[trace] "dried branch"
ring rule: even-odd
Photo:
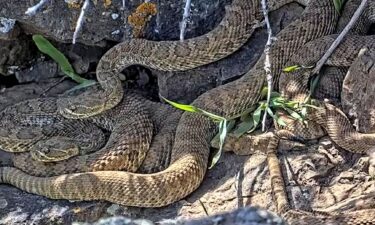
[[[26,15],[30,16],[34,16],[42,6],[48,2],[50,0],[41,0],[39,3],[31,7],[29,7],[25,13]]]
[[[81,11],[78,19],[77,22],[73,36],[73,38],[72,43],[75,44],[76,42],[76,41],[78,34],[82,27],[83,26],[84,18],[85,13],[89,5],[90,1],[91,0],[85,0],[85,1],[81,9]]]
[[[180,24],[180,39],[181,41],[184,40],[186,29],[187,21],[190,15],[190,12],[191,0],[186,0],[185,6],[184,8],[184,12],[182,20]]]
[[[338,46],[342,41],[347,34],[357,21],[365,8],[366,4],[367,4],[368,0],[362,0],[362,1],[360,5],[349,22],[330,47],[327,51],[317,63],[315,67],[312,71],[312,74],[318,74],[323,66],[327,60]]]
[[[271,65],[269,53],[270,52],[270,48],[272,44],[272,31],[269,20],[268,13],[267,4],[267,0],[263,0],[261,1],[262,5],[262,9],[265,21],[267,28],[268,37],[267,42],[265,46],[264,52],[265,54],[264,69],[266,73],[267,79],[268,92],[267,93],[267,100],[266,107],[263,118],[262,123],[262,131],[265,131],[266,120],[267,116],[267,109],[269,106],[271,96],[272,88],[272,80]]]

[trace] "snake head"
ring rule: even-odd
[[[31,148],[30,153],[32,158],[37,161],[44,162],[53,162],[62,161],[70,158],[79,154],[79,147],[74,143],[73,142],[63,138],[58,137],[54,137],[48,140],[41,140],[39,141]]]
[[[101,113],[106,110],[104,109],[106,104],[104,100],[99,98],[93,98],[93,97],[78,95],[80,96],[69,98],[62,98],[58,100],[58,103],[59,113],[66,118],[73,119],[87,118]]]

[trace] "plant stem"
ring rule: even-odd
[[[270,52],[270,48],[272,44],[272,31],[269,20],[268,13],[267,4],[266,0],[261,0],[262,5],[262,9],[265,20],[265,21],[267,28],[268,37],[267,42],[265,46],[264,52],[265,54],[264,69],[266,73],[267,79],[267,87],[268,85],[267,98],[266,107],[262,122],[262,131],[265,131],[266,120],[267,116],[267,109],[269,106],[270,101],[271,97],[272,87],[272,79],[273,79],[271,71],[271,65],[269,53]]]

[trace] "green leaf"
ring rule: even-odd
[[[260,121],[261,116],[263,109],[262,110],[262,105],[258,107],[254,112],[252,116],[253,118],[253,122],[254,126],[253,127],[249,132],[250,133],[254,131],[257,127]]]
[[[199,112],[207,116],[217,122],[227,121],[226,120],[226,118],[222,117],[206,111],[198,108],[195,108],[199,110]]]
[[[168,103],[177,108],[181,110],[188,111],[186,112],[200,113],[207,116],[212,119],[216,122],[226,121],[226,118],[222,117],[206,111],[198,108],[194,106],[190,105],[177,103],[167,99],[160,95],[161,98]]]
[[[306,107],[302,107],[301,111],[301,115],[303,119],[305,119],[307,114],[307,108]]]
[[[209,168],[210,169],[217,163],[221,156],[223,147],[224,145],[225,138],[229,129],[234,126],[235,121],[230,121],[229,125],[228,127],[228,122],[226,118],[219,116],[196,107],[191,105],[181,104],[171,101],[167,99],[160,95],[161,98],[168,103],[177,108],[186,111],[196,113],[200,113],[207,116],[216,121],[219,122],[219,150],[215,153],[210,165]]]
[[[266,97],[268,92],[268,87],[266,86],[264,86],[261,91],[261,97],[262,99]]]
[[[230,132],[234,127],[236,121],[234,120],[232,120],[228,122],[227,128],[227,132]],[[215,143],[219,143],[217,145],[221,144],[220,143],[220,132],[218,132],[212,140],[211,142]]]
[[[299,107],[299,102],[293,101],[287,101],[285,104],[285,106],[289,108],[293,108],[294,109]]]
[[[341,11],[345,2],[345,0],[333,0],[334,6],[337,12],[340,13],[341,13]]]
[[[220,141],[220,149],[221,151],[224,144],[226,135],[227,135],[227,122],[228,121],[224,120],[220,122],[219,125]]]
[[[303,119],[300,114],[288,108],[284,108],[292,117],[298,120],[303,121]]]
[[[245,122],[251,120],[251,115],[252,114],[249,113],[241,115],[240,120],[240,121]]]
[[[291,65],[293,66],[289,66],[283,69],[283,72],[293,72],[302,68],[301,66],[297,65]]]
[[[273,98],[270,100],[282,103],[285,103],[287,100],[283,97],[280,96]]]
[[[303,104],[303,106],[312,108],[316,109],[320,108],[316,106],[311,104]]]
[[[197,107],[190,105],[183,104],[177,103],[167,99],[160,95],[161,98],[168,103],[176,108],[177,108],[184,111],[192,112],[197,113],[195,112],[200,112],[202,111],[197,108]]]
[[[285,106],[285,102],[281,101],[279,101],[276,99],[271,99],[270,103],[270,107],[276,108],[283,107]]]
[[[277,115],[275,115],[276,119],[276,121],[280,126],[287,127],[287,125],[283,119]]]
[[[96,84],[97,84],[97,82],[93,80],[88,80],[66,91],[65,93],[69,93],[80,89],[92,86]]]
[[[263,110],[264,110],[269,107],[266,106],[268,106],[266,102],[264,101],[263,103],[262,101],[259,107]]]
[[[83,78],[76,74],[73,68],[66,57],[57,49],[46,39],[41,35],[33,35],[32,38],[39,50],[45,54],[46,54],[52,58],[60,67],[63,72],[72,79],[78,83],[83,84],[81,83],[89,82],[89,80]]]
[[[231,132],[229,131],[233,130],[234,126],[235,126],[236,122],[235,120],[229,120],[231,121],[226,120],[228,121],[227,126],[227,132]]]
[[[312,79],[310,87],[310,95],[313,95],[315,90],[318,85],[320,81],[321,76],[320,74],[318,75],[313,79]]]
[[[262,99],[266,97],[267,97],[268,91],[268,87],[266,86],[264,86],[261,91],[261,97]],[[281,95],[281,94],[275,91],[272,91],[271,94],[271,98],[278,97],[282,96]]]
[[[225,138],[227,134],[227,120],[222,120],[219,124],[219,136],[220,142],[218,151],[215,153],[211,162],[211,164],[209,167],[209,169],[213,168],[216,165],[220,158],[222,153],[223,145],[224,147]]]
[[[279,97],[282,95],[279,93],[274,91],[272,92],[271,93],[271,98],[274,98]]]
[[[235,137],[238,138],[242,136],[244,134],[250,130],[254,127],[254,123],[253,120],[246,120],[248,121],[241,122],[236,129],[232,132]]]
[[[272,108],[267,108],[267,112],[271,117],[275,119],[275,116],[271,109]]]

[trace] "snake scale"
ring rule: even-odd
[[[198,114],[184,113],[178,123],[169,166],[163,171],[150,174],[138,174],[120,171],[99,171],[68,174],[50,177],[34,177],[14,167],[0,167],[0,182],[11,184],[25,191],[56,199],[93,200],[101,199],[125,205],[147,207],[158,207],[170,204],[188,195],[198,187],[204,177],[207,166],[211,138],[217,131],[216,124],[207,118]],[[116,72],[131,64],[143,64],[152,68],[172,70],[193,68],[222,58],[240,47],[253,31],[252,22],[260,16],[260,2],[255,0],[234,0],[231,7],[227,8],[227,15],[216,29],[209,33],[186,42],[156,42],[137,40],[120,44],[105,54],[98,66],[98,79],[104,89],[95,99],[84,93],[77,98],[62,99],[58,104],[65,117],[88,117],[111,108],[122,100],[122,89]],[[300,18],[288,26],[279,33],[270,53],[275,84],[279,82],[281,68],[285,67],[295,52],[308,42],[333,33],[338,19],[338,15],[331,0],[311,0]],[[203,94],[194,101],[193,105],[213,113],[227,117],[237,115],[258,102],[261,90],[265,84],[265,73],[263,67],[264,54],[254,67],[239,79],[211,90]],[[311,116],[325,128],[334,141],[352,151],[357,151],[355,142],[350,142],[353,138],[359,141],[375,139],[370,135],[361,135],[355,132],[344,115],[334,107],[327,104]],[[292,224],[302,224],[301,220],[311,223],[324,224],[328,221],[333,221],[332,224],[340,224],[340,221],[350,224],[374,224],[373,211],[358,211],[348,214],[328,215],[300,212],[293,210],[285,210],[284,216]],[[283,185],[275,185],[274,190],[277,202],[282,203]],[[277,178],[277,167],[273,167],[279,163],[271,163],[270,175]],[[194,50],[207,52],[211,58],[206,60],[207,55],[202,58],[197,57],[201,52],[191,53]],[[337,56],[345,55],[345,44],[335,51]],[[368,140],[359,151],[362,152],[371,147],[371,141]],[[173,57],[148,57],[161,52]],[[334,127],[338,119],[343,125],[343,131]],[[82,103],[82,98],[88,98],[89,106]],[[345,138],[351,143],[345,144],[342,134],[348,134]],[[223,53],[218,50],[223,46],[229,46]],[[270,152],[269,162],[273,160],[274,153]],[[276,8],[286,2],[277,1]],[[374,9],[374,4],[370,3],[370,9]],[[193,56],[185,59],[184,54]],[[236,43],[229,39],[235,37]],[[161,47],[156,53],[157,47]],[[140,49],[144,51],[136,53]]]

